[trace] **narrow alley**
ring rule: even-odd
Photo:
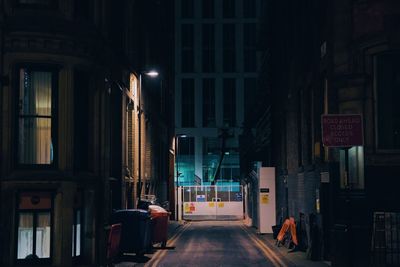
[[[257,234],[254,228],[247,227],[242,221],[194,221],[188,222],[177,228],[174,235],[169,240],[166,249],[156,249],[153,254],[145,254],[142,264],[136,259],[129,262],[129,257],[125,257],[126,261],[122,261],[115,266],[120,267],[127,267],[138,266],[153,267],[188,266],[192,267],[199,266],[219,267],[226,266],[237,266],[290,267],[297,266],[320,267],[329,266],[324,263],[320,262],[303,261],[293,253],[289,253],[286,248],[279,248],[275,246],[271,235],[261,235]]]

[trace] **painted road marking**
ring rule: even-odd
[[[147,267],[157,267],[162,258],[164,257],[167,252],[167,250],[162,250],[157,251],[151,259],[151,260],[147,262],[144,266]],[[174,245],[178,239],[182,234],[189,226],[192,223],[188,222],[187,222],[167,241],[167,247],[170,246],[174,246]]]
[[[288,267],[288,265],[283,262],[275,253],[275,252],[270,249],[264,242],[263,240],[262,240],[253,233],[249,231],[246,227],[247,226],[242,225],[241,227],[247,234],[250,238],[264,254],[273,264],[274,266],[279,267]]]

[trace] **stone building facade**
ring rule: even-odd
[[[142,8],[148,8],[135,1],[81,0],[54,1],[42,0],[1,0],[0,5],[0,152],[0,196],[1,200],[0,219],[0,266],[9,266],[37,264],[47,266],[101,266],[106,262],[107,229],[112,209],[134,208],[139,195],[163,193],[163,199],[167,199],[167,187],[168,181],[169,142],[168,134],[173,135],[164,118],[158,114],[168,114],[166,105],[161,100],[171,88],[165,71],[163,80],[144,81],[139,89],[139,71],[156,62],[157,56],[149,50],[155,48],[145,44],[152,41],[150,36],[140,35],[144,22],[137,19],[144,17]],[[142,157],[141,180],[142,190],[138,189],[138,157]],[[149,1],[146,5],[153,5],[153,14],[164,9],[157,1]],[[138,137],[138,110],[141,110],[142,138],[140,143]],[[142,106],[138,109],[138,92],[142,88]],[[138,154],[138,144],[142,145],[142,155]],[[166,69],[164,60],[159,67]]]
[[[254,139],[253,145],[242,153],[251,168],[251,161],[262,161],[264,165],[277,166],[277,219],[293,216],[300,222],[300,212],[308,218],[311,213],[316,221],[316,241],[322,249],[314,257],[331,260],[334,266],[367,266],[373,257],[371,242],[375,236],[374,229],[374,216],[378,211],[399,212],[399,206],[396,201],[397,179],[400,175],[400,162],[397,138],[398,132],[399,109],[396,103],[396,96],[399,86],[399,24],[400,4],[396,1],[352,1],[348,0],[328,1],[265,1],[264,17],[259,36],[259,47],[264,59],[258,83],[260,90],[258,99],[264,98],[265,102],[255,108],[252,119],[248,121],[247,135],[243,136],[244,143]],[[344,149],[323,147],[320,117],[324,114],[362,114],[364,129],[363,146],[349,148],[347,160]],[[345,169],[346,162],[349,166],[347,179]],[[306,221],[310,230],[312,225]],[[387,241],[386,247],[392,246]]]

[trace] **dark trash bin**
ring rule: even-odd
[[[168,230],[168,226],[169,218],[170,213],[163,208],[159,206],[155,205],[150,205],[149,208],[153,222],[153,224],[152,222],[153,228],[152,243],[161,243],[161,247],[164,248],[166,247],[166,243],[168,238],[167,234]]]
[[[143,255],[147,251],[151,249],[152,245],[151,239],[152,235],[152,230],[150,213],[148,211],[137,209],[127,209],[123,210],[118,210],[113,213],[112,218],[112,224],[121,223],[121,235],[120,244],[119,248],[121,253],[135,253],[138,255]]]

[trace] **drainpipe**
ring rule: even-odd
[[[3,92],[4,92],[3,88],[4,78],[3,80],[4,74],[3,69],[4,55],[3,57],[4,51],[4,1],[1,1],[0,10],[0,107],[2,107],[3,97]],[[0,111],[0,128],[3,128],[3,113],[4,112]],[[2,155],[1,153],[0,155],[0,179],[1,177],[3,172],[1,162],[3,162]],[[3,243],[3,231],[4,227],[0,227],[0,240],[1,244]],[[3,245],[1,245],[0,246],[0,259],[4,258],[2,254],[4,250]],[[0,148],[2,148],[2,137],[3,139],[2,131],[0,131]],[[1,182],[0,184],[0,200],[1,198]],[[2,224],[1,220],[0,222],[0,226]]]

